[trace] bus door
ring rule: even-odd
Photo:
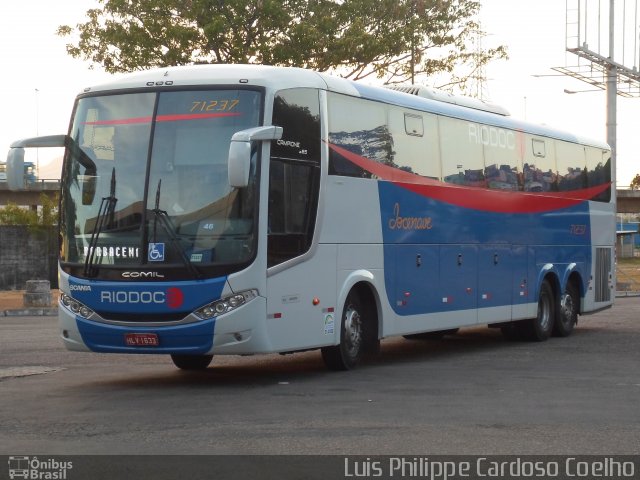
[[[269,183],[267,213],[267,265],[269,269],[267,283],[268,327],[274,349],[279,350],[308,347],[321,344],[334,336],[336,279],[335,268],[335,246],[330,252],[322,246],[311,252],[315,232],[321,173],[321,135],[319,90],[305,88],[279,90],[275,97],[272,123],[283,128],[282,139],[272,142],[269,166]],[[322,304],[311,303],[315,298]]]

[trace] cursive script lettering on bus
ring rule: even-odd
[[[389,220],[388,225],[391,230],[429,230],[433,228],[432,217],[402,217],[400,213],[400,204],[396,203],[394,206],[394,217]]]

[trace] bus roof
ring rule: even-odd
[[[457,102],[452,101],[446,96],[431,95],[424,96],[418,93],[424,89],[392,89],[379,86],[373,86],[326,74],[300,68],[257,65],[243,65],[209,64],[203,65],[183,66],[149,70],[115,77],[112,81],[85,89],[82,94],[159,86],[193,86],[218,84],[223,85],[247,85],[258,86],[273,90],[292,88],[318,88],[435,114],[447,116],[506,129],[516,130],[539,136],[548,137],[609,150],[609,146],[603,142],[585,138],[549,126],[535,124],[510,117],[503,108],[493,105],[489,108],[482,108],[482,102],[472,100]]]
[[[327,87],[322,75],[314,71],[297,68],[290,68],[259,65],[236,65],[220,64],[210,65],[201,65],[183,66],[149,70],[116,76],[112,81],[85,89],[83,93],[102,91],[108,91],[133,88],[137,89],[146,87],[167,85],[172,86],[193,86],[218,84],[225,85],[247,85],[278,89],[297,87],[320,88],[326,89]]]

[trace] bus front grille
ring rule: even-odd
[[[99,316],[105,320],[109,321],[150,323],[157,322],[176,322],[182,320],[191,313],[189,312],[175,312],[158,314],[158,313],[149,314],[145,313],[119,313],[113,312],[95,311]]]

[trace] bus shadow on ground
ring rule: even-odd
[[[333,372],[326,369],[319,350],[284,355],[272,354],[249,356],[214,357],[212,364],[204,371],[183,371],[174,367],[168,357],[163,372],[135,373],[122,378],[97,380],[92,384],[96,386],[123,388],[192,388],[231,387],[236,388],[259,387],[297,383],[316,382],[319,378],[342,380],[351,376],[375,375],[374,369],[391,368],[407,364],[422,364],[434,368],[444,368],[454,359],[464,362],[472,361],[480,355],[486,360],[499,362],[534,355],[546,356],[549,351],[581,347],[574,340],[588,337],[600,332],[600,328],[577,328],[570,338],[552,338],[545,342],[507,341],[498,330],[485,327],[474,327],[461,330],[458,334],[446,336],[441,339],[421,339],[417,340],[395,337],[381,341],[380,354],[367,357],[355,370],[344,372]]]

